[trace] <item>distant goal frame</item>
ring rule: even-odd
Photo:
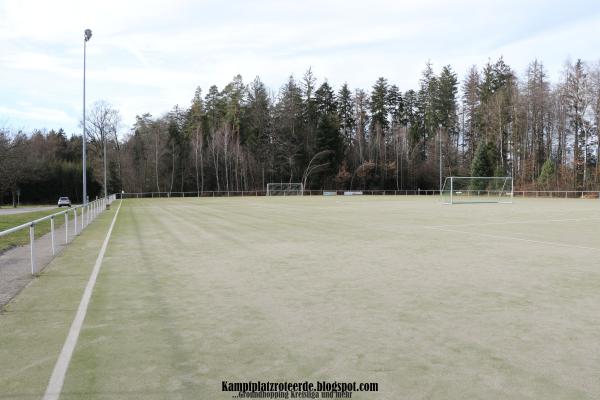
[[[272,183],[267,183],[266,196],[303,196],[304,192],[304,184],[297,182],[290,182],[286,183],[282,182],[270,182]]]
[[[514,193],[514,181],[512,176],[491,177],[455,176],[445,177],[444,183],[440,191],[440,196],[443,204],[463,204],[492,203],[509,204],[513,203]]]

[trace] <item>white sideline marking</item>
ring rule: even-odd
[[[435,227],[424,227],[427,229],[431,229],[445,232],[467,234],[509,240],[523,241],[526,242],[546,245],[580,249],[596,251],[600,251],[600,248],[582,246],[563,243],[558,242],[542,241],[538,240],[521,238],[509,236],[489,234],[483,233],[464,231],[450,229],[446,229]]]
[[[43,400],[57,400],[60,396],[64,382],[65,377],[86,315],[89,303],[100,269],[106,249],[122,203],[120,202],[97,258],[91,275],[83,293],[78,309],[60,354],[57,360],[44,395]]]

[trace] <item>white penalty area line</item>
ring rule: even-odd
[[[64,382],[65,377],[84,321],[92,294],[112,232],[114,226],[122,203],[121,201],[110,226],[97,258],[89,280],[86,286],[74,319],[71,326],[67,337],[55,365],[43,398],[43,400],[57,400],[60,396]]]
[[[518,241],[545,245],[548,246],[555,246],[578,249],[596,251],[600,251],[600,248],[582,246],[569,244],[558,242],[543,241],[516,237],[490,234],[474,232],[465,231],[435,227],[423,227],[426,229],[436,230],[444,232],[457,233],[464,234],[487,237],[499,239]]]

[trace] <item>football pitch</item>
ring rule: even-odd
[[[222,382],[270,381],[275,382],[376,382],[378,392],[353,392],[354,399],[600,399],[600,204],[599,200],[518,199],[512,204],[481,204],[441,205],[438,197],[336,196],[328,197],[279,197],[144,199],[115,201],[111,210],[102,214],[0,313],[0,399],[42,399],[61,361],[65,372],[59,389],[60,399],[229,399],[238,394],[222,391]],[[73,338],[73,324],[95,269],[98,273],[80,328]],[[102,258],[98,258],[113,221],[114,225]],[[64,358],[64,348],[73,345],[72,357]]]

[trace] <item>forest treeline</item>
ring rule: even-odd
[[[127,134],[118,134],[121,124],[119,112],[106,102],[95,102],[87,118],[89,140],[90,196],[100,194],[103,180],[102,143],[107,145],[108,191],[144,192],[264,190],[268,182],[303,182],[308,189],[437,189],[439,185],[439,159],[442,158],[442,175],[513,176],[518,189],[599,190],[600,166],[597,159],[600,152],[600,66],[579,60],[566,63],[558,82],[550,82],[543,64],[536,59],[521,77],[501,58],[480,68],[473,66],[460,83],[451,66],[444,66],[437,73],[429,62],[425,66],[418,87],[404,91],[381,76],[369,90],[351,88],[347,83],[335,89],[326,79],[319,81],[310,68],[300,79],[291,76],[275,94],[258,77],[246,84],[239,75],[223,88],[212,86],[204,93],[200,87],[196,89],[188,107],[176,106],[163,116],[139,115]],[[64,194],[79,200],[81,175],[81,135],[67,138],[63,130],[27,134],[0,131],[0,190],[6,200],[17,191],[32,201],[45,201]]]

